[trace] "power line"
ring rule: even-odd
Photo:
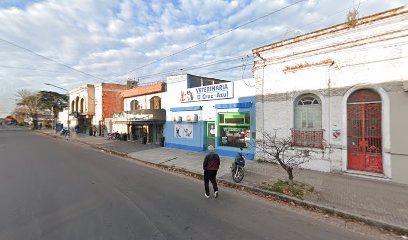
[[[147,79],[152,77],[165,76],[169,74],[174,74],[178,73],[179,70],[191,70],[195,69],[204,68],[211,65],[223,64],[227,62],[236,60],[241,59],[246,56],[252,55],[252,52],[247,54],[223,60],[221,60],[208,62],[190,67],[185,67],[173,70],[160,72],[152,74],[139,76],[138,79]],[[328,15],[326,19],[322,18],[320,20],[311,22],[307,24],[302,25],[296,28],[303,28],[307,26],[314,25],[325,20],[329,19],[334,16],[342,13],[349,10],[349,7],[348,7],[336,12],[329,15]],[[263,40],[263,41],[253,45],[257,46],[263,44],[267,42],[270,42],[272,40]],[[283,37],[287,35],[289,33],[287,32],[283,34],[278,35],[280,36],[278,37]],[[239,51],[233,53],[237,53],[243,50],[239,50]],[[119,81],[115,81],[115,82],[119,82],[120,80]]]
[[[241,55],[243,56],[239,56],[224,60],[221,60],[210,62],[205,63],[197,65],[192,65],[194,66],[181,68],[179,70],[180,71],[192,70],[196,69],[203,68],[210,66],[231,62],[235,61],[240,60],[245,57],[250,56],[248,55]],[[153,74],[147,75],[143,75],[136,78],[140,79],[144,79],[153,77],[166,75],[170,74],[174,74],[178,73],[178,70],[171,70],[173,71],[165,71]]]
[[[133,69],[125,73],[115,76],[113,77],[116,78],[125,75],[140,69],[144,68],[153,64],[161,61],[165,59],[184,52],[197,47],[214,39],[219,37],[236,30],[252,23],[276,13],[281,11],[285,9],[305,1],[307,0],[300,0],[296,2],[285,6],[267,14],[244,23],[233,28],[216,35],[209,38],[203,41],[176,52],[170,54],[152,61],[148,63]]]
[[[20,67],[10,66],[0,65],[0,68],[5,68],[16,69],[27,70],[40,71],[49,72],[60,73],[64,73],[60,71],[55,71],[42,69],[30,68],[24,67]]]
[[[36,52],[25,47],[19,45],[13,42],[0,38],[0,42],[1,41],[10,45],[28,52],[34,55],[47,60],[53,62],[70,69],[72,70],[88,76],[104,81],[106,81],[106,80],[101,78],[85,72],[74,68],[70,66],[63,63],[61,63],[55,60],[40,54],[36,53]]]

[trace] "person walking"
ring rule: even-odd
[[[208,147],[208,153],[205,158],[203,163],[204,177],[205,195],[206,199],[210,197],[209,185],[209,181],[211,181],[214,191],[214,197],[217,198],[218,196],[218,188],[216,180],[217,171],[218,171],[220,164],[220,159],[219,155],[214,152],[214,148],[211,144]]]
[[[93,136],[95,137],[97,132],[97,128],[94,124],[93,126]]]

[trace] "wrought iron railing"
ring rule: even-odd
[[[292,145],[295,146],[303,147],[320,148],[324,149],[324,129],[315,130],[299,129],[293,129],[292,127],[291,131],[292,135],[291,134],[292,140]]]

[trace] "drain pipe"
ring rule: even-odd
[[[265,109],[265,99],[264,101],[265,96],[264,87],[265,69],[266,63],[266,59],[262,57],[259,53],[260,52],[255,52],[255,55],[262,60],[263,64],[262,65],[262,101],[262,131],[265,131],[265,113],[264,115]],[[262,134],[262,140],[264,143],[265,139],[264,134]],[[263,153],[263,157],[265,160],[265,153]],[[255,68],[255,65],[254,66]]]
[[[328,158],[330,166],[330,173],[332,170],[331,151],[332,151],[331,146],[331,124],[331,76],[330,71],[332,66],[333,67],[335,63],[334,61],[329,65],[328,70],[328,109],[328,141],[329,149]]]
[[[256,52],[255,55],[261,59],[263,63],[262,68],[262,125],[263,131],[265,128],[265,123],[264,125],[265,120],[264,109],[264,95],[265,97],[264,88],[264,79],[265,73],[266,59],[261,56],[260,56],[259,52]]]

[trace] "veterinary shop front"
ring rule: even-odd
[[[167,101],[172,104],[166,109],[165,140],[166,147],[177,148],[200,152],[205,151],[210,144],[215,147],[217,153],[224,156],[235,156],[240,149],[243,148],[243,153],[247,153],[248,159],[253,159],[255,147],[254,145],[255,141],[255,85],[252,79],[247,79],[235,81],[228,81],[185,74],[181,75],[167,77]]]

